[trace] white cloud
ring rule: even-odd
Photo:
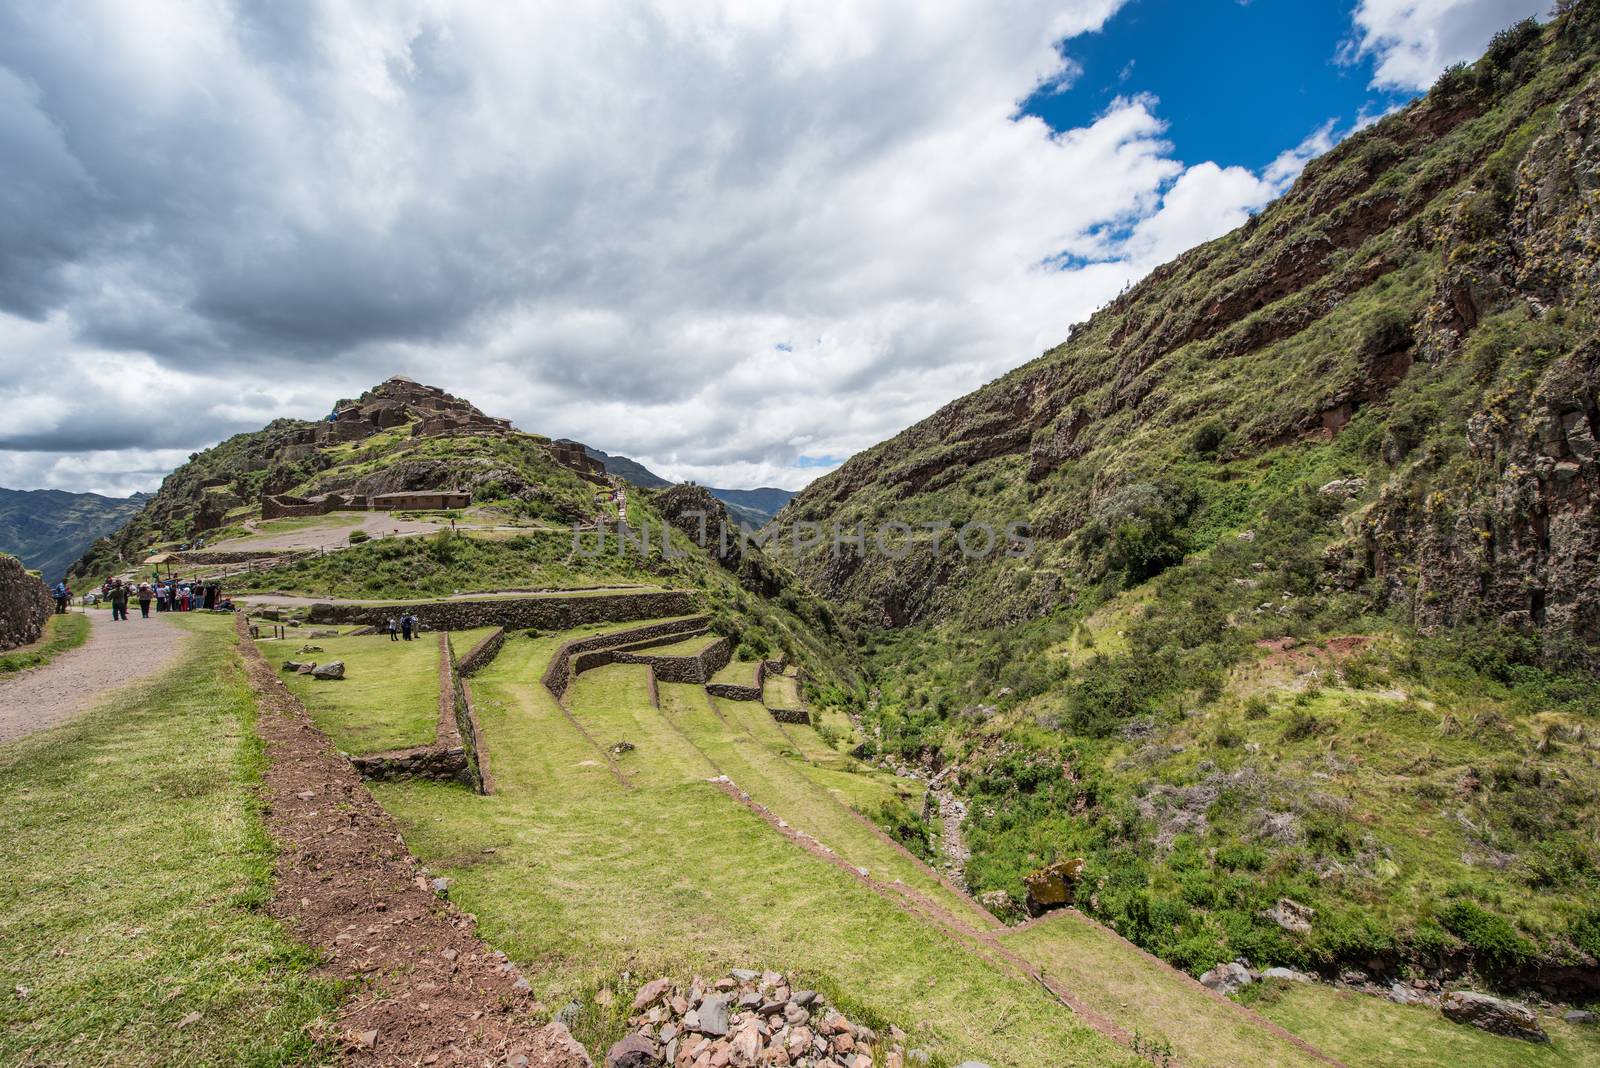
[[[1477,59],[1494,33],[1526,17],[1546,15],[1553,0],[1361,0],[1353,16],[1356,30],[1351,59],[1371,54],[1376,61],[1371,85],[1376,88],[1425,91],[1450,64]]]
[[[11,166],[0,203],[0,447],[1,483],[71,487],[154,486],[164,461],[281,414],[309,417],[395,372],[442,386],[525,428],[631,455],[669,475],[722,484],[802,484],[824,468],[1060,341],[1069,327],[1161,260],[1234,226],[1276,194],[1329,134],[1292,150],[1262,173],[1174,160],[1153,99],[1120,99],[1091,126],[1057,134],[1015,109],[1034,89],[1072,77],[1056,43],[1102,24],[1120,0],[1018,0],[1001,17],[980,1],[849,6],[709,0],[670,4],[488,5],[435,0],[336,4],[150,3],[138,11],[104,0],[66,10],[39,4],[0,8],[0,155]]]

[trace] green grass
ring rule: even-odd
[[[798,680],[792,675],[769,674],[764,679],[764,702],[768,707],[791,709],[801,707]]]
[[[653,656],[690,657],[699,654],[719,638],[713,634],[702,634],[667,645],[655,646],[640,651]]]
[[[487,938],[519,961],[546,1005],[616,982],[619,973],[680,975],[740,965],[789,969],[879,1015],[908,1027],[946,1063],[977,1055],[1000,1068],[1037,1065],[1132,1065],[1132,1057],[1073,1020],[1030,983],[977,958],[947,935],[908,915],[845,873],[796,847],[704,780],[711,772],[697,749],[647,704],[640,671],[602,670],[581,677],[572,694],[576,714],[602,744],[626,739],[637,747],[619,759],[637,781],[630,791],[612,777],[596,749],[571,727],[550,695],[532,683],[564,635],[510,639],[500,657],[474,680],[477,709],[494,761],[498,792],[490,798],[427,782],[376,784],[373,792],[400,819],[411,847],[433,868],[456,879],[451,896],[477,917]],[[701,692],[699,705],[711,719],[699,731],[764,763],[785,759],[714,720]],[[595,1049],[620,1032],[620,1021],[610,1018],[579,1029]]]
[[[754,686],[756,669],[758,665],[756,661],[744,660],[733,660],[715,673],[709,681],[714,683],[731,685]]]
[[[1246,1064],[1309,1065],[1317,1062],[1285,1041],[1273,1037],[1240,1013],[1223,1010],[1207,991],[1155,962],[1136,954],[1109,932],[1069,916],[1058,916],[1038,925],[1002,936],[1007,947],[1035,964],[1045,974],[1062,981],[1094,1009],[1116,1018],[1125,1028],[1155,1042],[1169,1043],[1178,1062],[1198,1068]]]
[[[363,754],[430,744],[437,733],[439,692],[439,649],[437,632],[427,632],[411,642],[393,641],[384,633],[354,637],[310,638],[307,633],[314,628],[301,628],[285,640],[261,639],[258,644],[270,663],[280,667],[283,660],[343,661],[347,670],[343,680],[321,681],[304,674],[281,673],[289,687],[303,701],[317,726],[329,735],[341,751]],[[495,628],[480,628],[453,633],[458,653],[464,653]],[[321,652],[299,652],[307,644],[321,647]]]
[[[1401,1006],[1382,999],[1310,984],[1270,983],[1249,999],[1257,1012],[1310,1041],[1351,1068],[1433,1068],[1439,1064],[1459,1068],[1573,1068],[1600,1065],[1600,1030],[1570,1025],[1554,1018],[1540,1019],[1552,1042],[1538,1045],[1494,1035],[1446,1020],[1437,1010],[1422,1006]]]
[[[186,647],[177,667],[57,729],[0,748],[0,924],[0,1063],[96,1065],[282,1065],[318,1061],[306,1027],[334,1010],[342,988],[309,975],[314,955],[259,909],[270,896],[274,851],[262,821],[258,789],[266,757],[253,729],[255,708],[228,631],[228,619],[188,618],[179,624],[206,636]],[[25,1001],[14,994],[17,985],[31,990]],[[177,1027],[192,1012],[199,1021]]]
[[[82,613],[71,612],[64,614],[54,614],[49,618],[41,638],[33,644],[0,654],[0,675],[11,673],[41,666],[48,663],[61,653],[80,646],[87,640],[90,627],[89,619]]]

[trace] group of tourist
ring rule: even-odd
[[[127,620],[130,602],[137,601],[142,618],[148,618],[153,603],[157,612],[182,612],[208,610],[232,611],[234,607],[231,599],[223,595],[219,584],[196,581],[162,580],[156,575],[153,581],[142,581],[136,584],[119,578],[109,580],[102,586],[100,599],[110,601],[114,621]]]
[[[52,589],[52,596],[55,602],[56,614],[62,614],[66,613],[72,598],[71,586],[64,580],[57,583]]]
[[[389,617],[386,626],[386,630],[392,641],[404,640],[411,641],[420,630],[420,623],[416,616],[408,612],[398,617]]]

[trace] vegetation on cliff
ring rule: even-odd
[[[857,624],[878,690],[820,695],[854,711],[876,752],[948,774],[968,803],[969,885],[1023,902],[1023,874],[1064,856],[1089,860],[1075,900],[1141,944],[1196,972],[1234,957],[1322,970],[1375,967],[1381,975],[1480,973],[1513,986],[1534,976],[1575,991],[1597,977],[1600,803],[1593,676],[1600,640],[1600,347],[1595,340],[1600,151],[1599,4],[1579,3],[1545,29],[1528,21],[1500,34],[1477,65],[1448,72],[1429,95],[1316,160],[1291,191],[1244,227],[1161,268],[1046,354],[820,478],[784,512],[783,524],[1025,523],[1034,551],[972,558],[921,533],[901,560],[780,543],[780,557]],[[1308,929],[1289,929],[1271,915],[1282,897],[1315,910]],[[931,821],[901,830],[936,841]]]

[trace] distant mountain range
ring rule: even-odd
[[[733,519],[755,526],[765,525],[795,496],[795,492],[773,487],[750,489],[723,489],[706,487],[709,493],[724,503]],[[663,478],[636,461],[624,456],[614,456],[585,445],[585,450],[590,457],[602,463],[608,473],[620,477],[632,485],[647,489],[661,488],[673,484],[670,480]]]
[[[72,563],[79,559],[97,539],[112,533],[143,507],[150,495],[140,493],[127,498],[113,498],[91,493],[77,493],[55,490],[16,490],[0,488],[0,550],[13,554],[30,569],[39,571],[48,583],[60,580]]]

